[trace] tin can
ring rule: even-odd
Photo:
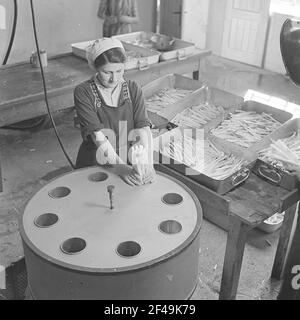
[[[30,63],[33,68],[38,68],[40,66],[39,62],[38,53],[33,51],[30,57]],[[41,63],[43,67],[47,67],[48,63],[47,62],[47,54],[46,50],[40,50],[40,53]]]

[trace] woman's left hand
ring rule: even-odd
[[[143,177],[149,174],[152,168],[153,167],[148,158],[147,150],[145,149],[143,145],[137,144],[135,144],[130,148],[128,157],[130,162],[137,173],[142,177]]]
[[[129,17],[124,15],[120,15],[119,17],[118,15],[118,22],[123,23],[129,23],[128,19]]]

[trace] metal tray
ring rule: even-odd
[[[165,61],[173,59],[177,59],[180,60],[184,59],[188,56],[193,54],[195,50],[195,44],[190,42],[185,41],[177,38],[171,38],[174,40],[171,46],[165,50],[160,50],[160,48],[155,45],[155,39],[162,37],[168,37],[168,36],[161,34],[151,32],[139,31],[141,32],[136,32],[119,35],[113,36],[113,38],[116,38],[124,42],[132,44],[141,46],[149,49],[149,48],[160,52],[159,61]]]
[[[200,82],[184,76],[176,74],[169,74],[157,79],[150,82],[143,86],[142,89],[144,97],[146,100],[159,92],[163,89],[181,89],[190,90],[194,92],[198,90],[203,87],[203,84]],[[163,111],[156,113],[159,115],[164,117],[163,115]]]
[[[125,62],[125,70],[129,70],[134,69],[144,70],[148,69],[150,65],[154,64],[159,62],[160,53],[156,51],[149,49],[133,45],[127,43],[123,43],[126,52],[134,52],[142,56],[138,58],[134,58],[130,59]],[[77,43],[71,44],[73,54],[86,60],[86,49],[90,44],[94,42],[94,41],[88,41]]]
[[[295,189],[300,187],[300,183],[297,177],[293,176],[277,167],[260,159],[258,159],[252,171],[258,176],[263,178],[272,184],[280,186],[285,189],[291,191]],[[267,147],[271,144],[271,139],[274,141],[285,138],[289,137],[293,132],[300,130],[300,119],[298,118],[289,121],[284,125],[277,130],[272,134],[262,143],[258,146],[258,151],[263,149]]]
[[[227,116],[231,112],[236,109],[242,106],[244,99],[240,97],[219,89],[212,87],[207,86],[203,86],[192,94],[184,99],[169,107],[164,110],[160,115],[172,122],[172,121],[177,114],[183,111],[188,108],[207,102],[211,104],[222,106],[224,109],[224,113],[209,122],[203,126],[205,133],[208,133],[210,129],[217,127]]]
[[[217,180],[196,171],[184,164],[163,155],[160,151],[164,144],[170,141],[171,137],[175,139],[182,137],[183,132],[180,128],[176,128],[154,139],[154,160],[159,163],[171,168],[184,175],[188,175],[191,179],[209,188],[217,193],[222,195],[239,186],[249,178],[251,171],[256,161],[255,154],[249,155],[248,159],[242,158],[248,161],[248,164],[243,167],[238,171],[233,174],[227,178],[223,180]],[[217,148],[225,152],[234,154],[239,157],[244,157],[244,154],[240,153],[230,149],[230,146],[225,145],[221,145],[215,144]]]
[[[239,106],[231,108],[228,113],[236,111],[237,109],[247,111],[254,111],[260,114],[265,113],[269,114],[283,125],[294,116],[290,113],[261,103],[255,101],[249,100],[250,101],[245,101]],[[225,140],[221,138],[218,138],[221,143],[227,143],[233,148],[242,152],[247,152],[248,149],[253,153],[257,152],[257,151],[264,142],[268,140],[268,139],[272,133],[267,135],[257,142],[252,144],[249,148],[244,148],[234,143]],[[211,140],[217,138],[210,133],[209,133]],[[275,131],[273,132],[277,131],[280,127]],[[221,123],[217,124],[220,125]],[[212,129],[214,128],[209,128]]]

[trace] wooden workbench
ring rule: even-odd
[[[0,67],[0,127],[21,121],[30,119],[46,114],[47,112],[44,96],[41,74],[39,68],[32,68],[29,63],[20,63],[16,64]],[[90,70],[86,61],[73,55],[72,53],[65,54],[53,57],[48,60],[48,66],[44,69],[47,86],[48,95],[48,99],[51,111],[61,110],[66,108],[73,107],[73,92],[76,86],[82,82],[88,79],[93,75],[93,71]],[[182,60],[171,60],[152,65],[147,69],[142,71],[138,70],[130,70],[125,72],[125,78],[134,80],[142,86],[147,83],[166,74],[175,73],[182,74],[189,73],[193,73],[193,78],[199,80],[200,69],[203,58],[211,54],[210,50],[197,50],[194,55],[189,56]],[[1,161],[0,160],[0,193],[2,190],[1,167]]]
[[[22,63],[18,64],[0,67],[0,127],[46,114],[46,109],[40,71],[38,68],[32,68],[29,63]],[[73,97],[73,92],[75,87],[82,82],[88,79],[93,75],[93,71],[90,70],[86,61],[70,53],[48,59],[48,65],[44,70],[47,84],[48,98],[51,110],[55,111],[74,106]],[[167,74],[174,73],[183,74],[190,73],[194,73],[194,79],[199,79],[199,75],[202,59],[212,53],[208,50],[201,51],[197,50],[195,54],[182,60],[171,60],[151,65],[147,70],[130,70],[125,72],[125,78],[134,80],[141,86],[155,79]]]
[[[252,173],[248,180],[242,185],[222,196],[216,193],[185,176],[164,165],[157,165],[156,169],[172,176],[176,178],[184,183],[193,190],[201,202],[204,218],[228,231],[222,278],[219,299],[224,300],[230,300],[235,299],[237,292],[241,269],[245,245],[249,231],[256,227],[263,221],[276,213],[285,212],[285,216],[282,226],[271,276],[276,279],[281,279],[283,275],[283,271],[286,260],[297,204],[300,199],[300,192],[297,188],[293,191],[288,191],[278,186],[272,185]]]

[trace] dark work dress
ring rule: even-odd
[[[97,148],[92,139],[91,134],[101,130],[115,149],[117,153],[124,159],[120,154],[121,149],[123,155],[125,154],[127,160],[127,151],[132,143],[130,136],[130,131],[152,125],[148,118],[142,93],[142,91],[134,81],[127,80],[123,83],[119,100],[118,107],[111,107],[106,104],[94,80],[90,79],[76,87],[74,93],[74,102],[80,125],[83,141],[79,149],[76,162],[76,168],[80,168],[97,165],[96,158],[96,154]]]

